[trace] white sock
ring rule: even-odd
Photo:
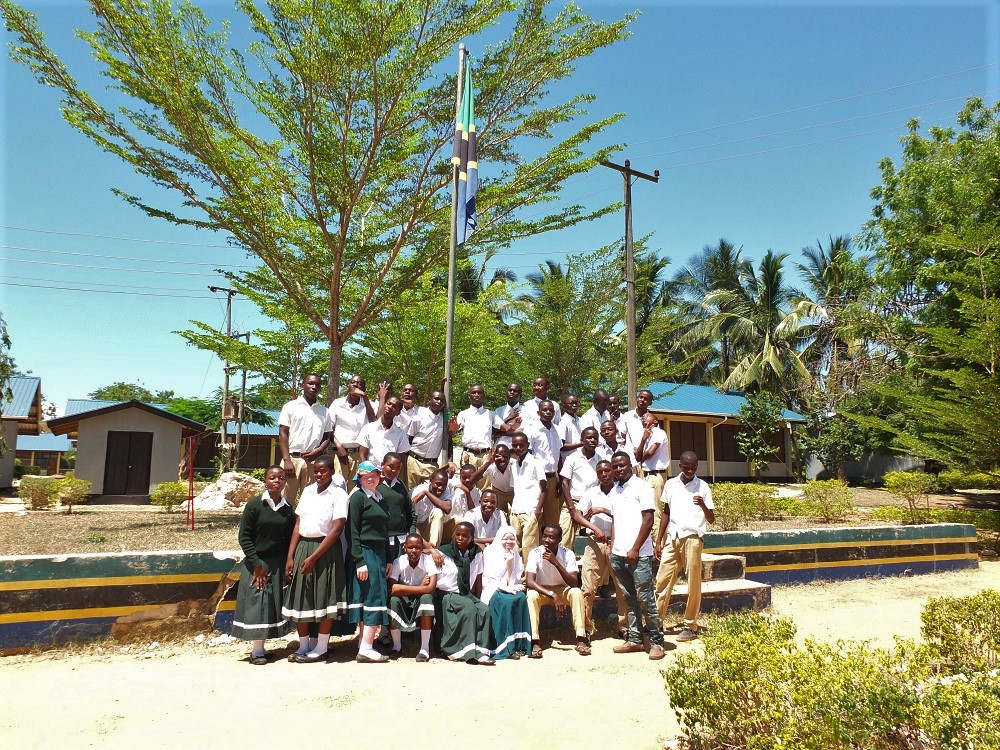
[[[359,653],[364,654],[370,654],[373,650],[373,644],[375,636],[376,627],[362,624],[361,637],[359,643]]]
[[[421,646],[420,650],[425,654],[429,655],[429,650],[431,635],[431,630],[429,629],[425,630],[421,629],[420,633],[421,637]]]
[[[317,638],[314,646],[308,654],[320,656],[325,654],[328,650],[328,646],[330,638],[330,634],[324,634],[320,633]],[[313,640],[311,637],[309,641]]]
[[[256,658],[257,657],[266,656],[265,645],[265,639],[256,639],[252,641],[252,657]]]
[[[299,647],[295,653],[299,655],[303,655],[307,653],[312,650],[313,644],[309,643],[312,639],[307,636],[301,636],[299,640]]]
[[[401,630],[390,629],[390,633],[392,640],[392,646],[393,650],[397,651],[401,650]]]

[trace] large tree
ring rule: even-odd
[[[2,415],[4,403],[13,396],[9,386],[9,382],[16,372],[15,362],[10,353],[12,343],[8,333],[6,323],[0,313],[0,415]],[[3,436],[3,429],[0,427],[0,456],[4,455],[8,447]]]
[[[121,195],[149,215],[172,222],[222,231],[263,264],[264,275],[228,274],[236,289],[251,287],[287,304],[321,330],[330,347],[328,390],[336,394],[344,347],[447,253],[451,172],[448,161],[455,106],[454,53],[460,40],[476,44],[478,34],[502,23],[510,32],[495,45],[476,45],[474,63],[481,175],[477,248],[502,247],[523,236],[564,227],[598,214],[573,205],[537,212],[558,197],[565,179],[613,155],[615,146],[588,150],[590,140],[620,116],[578,125],[593,97],[582,93],[560,102],[547,97],[550,85],[571,75],[578,60],[626,37],[629,17],[609,23],[593,21],[572,5],[553,11],[541,0],[429,0],[387,3],[370,0],[270,0],[263,9],[251,0],[234,0],[238,16],[221,25],[196,6],[184,0],[89,0],[97,28],[81,32],[116,93],[85,91],[46,43],[34,17],[9,0],[0,0],[5,23],[14,36],[12,57],[30,68],[39,82],[61,91],[64,119],[182,202],[183,212],[170,209],[160,196]],[[248,35],[251,41],[238,51],[231,43]]]

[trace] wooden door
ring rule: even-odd
[[[148,495],[151,464],[151,456],[153,433],[146,432],[108,431],[103,493],[110,495]]]

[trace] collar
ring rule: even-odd
[[[360,488],[364,494],[378,502],[382,502],[382,497],[377,491],[371,492],[362,486]]]
[[[288,505],[287,501],[282,496],[279,502],[273,501],[266,489],[262,495],[262,499],[268,504],[272,511],[276,511],[282,507]]]

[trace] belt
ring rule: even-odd
[[[653,470],[647,469],[643,469],[644,473],[648,475],[656,475],[666,473],[667,469]]]
[[[426,464],[437,465],[437,460],[421,456],[411,452],[409,455],[422,463]]]
[[[353,446],[342,446],[347,452],[351,453],[355,453],[359,451],[359,447],[360,446],[357,445]]]
[[[304,455],[303,454],[302,452],[290,452],[289,455],[292,458],[300,458]]]
[[[480,448],[464,447],[463,445],[463,450],[468,453],[478,456],[486,455],[490,450],[490,448]]]

